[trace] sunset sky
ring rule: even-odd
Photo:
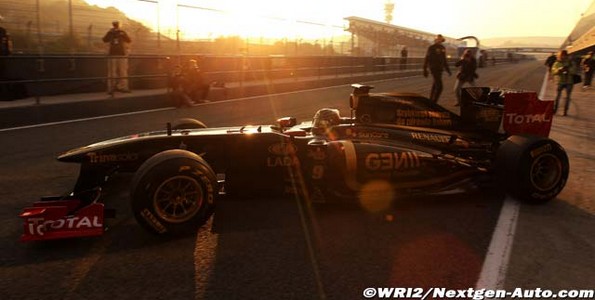
[[[343,17],[356,16],[384,22],[384,4],[387,0],[368,0],[362,1],[334,0],[178,0],[86,0],[86,2],[104,7],[114,6],[133,18],[155,28],[159,22],[162,33],[179,27],[186,38],[206,38],[224,35],[239,35],[244,37],[305,38],[341,34],[344,23]],[[503,37],[548,36],[565,37],[570,33],[582,15],[592,4],[594,0],[566,0],[562,1],[544,0],[391,0],[395,5],[392,24],[433,33],[440,33],[452,37],[474,35],[482,38]],[[310,22],[320,25],[306,25]]]

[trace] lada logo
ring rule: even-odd
[[[297,153],[297,148],[294,144],[284,143],[277,143],[270,146],[269,146],[268,150],[271,154],[280,156],[291,155]]]
[[[289,167],[299,165],[299,159],[295,156],[276,156],[274,157],[268,157],[267,160],[267,166],[270,167]]]

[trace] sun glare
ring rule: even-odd
[[[305,22],[298,19],[299,15],[293,10],[287,8],[280,10],[272,6],[264,7],[255,5],[251,2],[238,1],[231,6],[224,6],[220,8],[211,10],[200,7],[188,6],[178,6],[176,14],[177,24],[183,37],[190,39],[210,38],[220,36],[239,36],[244,38],[301,39],[312,39],[335,36],[341,34],[343,30],[339,26],[312,22]],[[172,20],[164,20],[164,22],[172,23]]]

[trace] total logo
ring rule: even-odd
[[[548,119],[545,113],[541,114],[527,114],[525,115],[513,113],[509,113],[505,115],[505,117],[506,118],[509,124],[528,124],[535,123],[550,122],[552,121],[551,117],[549,118]]]
[[[90,228],[102,228],[103,224],[98,216],[88,217],[79,217],[75,216],[62,219],[52,220],[46,220],[43,218],[28,218],[26,227],[29,234],[43,236],[49,230],[71,229]]]

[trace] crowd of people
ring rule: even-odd
[[[573,86],[582,82],[582,88],[585,90],[591,88],[593,73],[595,70],[595,59],[593,50],[583,57],[573,57],[565,50],[560,50],[557,54],[553,53],[546,60],[544,64],[547,68],[548,72],[548,78],[556,83],[556,97],[554,101],[554,114],[556,114],[563,94],[565,91],[565,103],[563,107],[562,115],[567,116],[571,101],[571,97]],[[433,82],[430,90],[429,99],[437,104],[443,89],[442,73],[446,72],[450,77],[451,73],[447,60],[446,48],[442,45],[445,40],[443,36],[438,34],[435,39],[433,44],[427,48],[423,66],[423,74],[425,78],[431,74]],[[461,105],[461,97],[462,87],[466,84],[471,86],[475,86],[475,81],[479,76],[476,71],[478,66],[476,55],[471,49],[466,49],[461,57],[456,62],[454,66],[458,68],[454,88],[456,99],[455,107]]]
[[[546,67],[549,75],[549,79],[553,81],[556,85],[556,96],[554,104],[554,113],[556,115],[562,95],[565,92],[565,100],[564,109],[562,115],[567,116],[571,100],[571,96],[574,85],[583,83],[582,88],[586,90],[591,88],[592,79],[595,68],[595,61],[593,50],[583,57],[573,57],[565,50],[560,50],[557,54],[553,53],[545,60],[544,64]],[[581,79],[581,70],[584,76]]]

